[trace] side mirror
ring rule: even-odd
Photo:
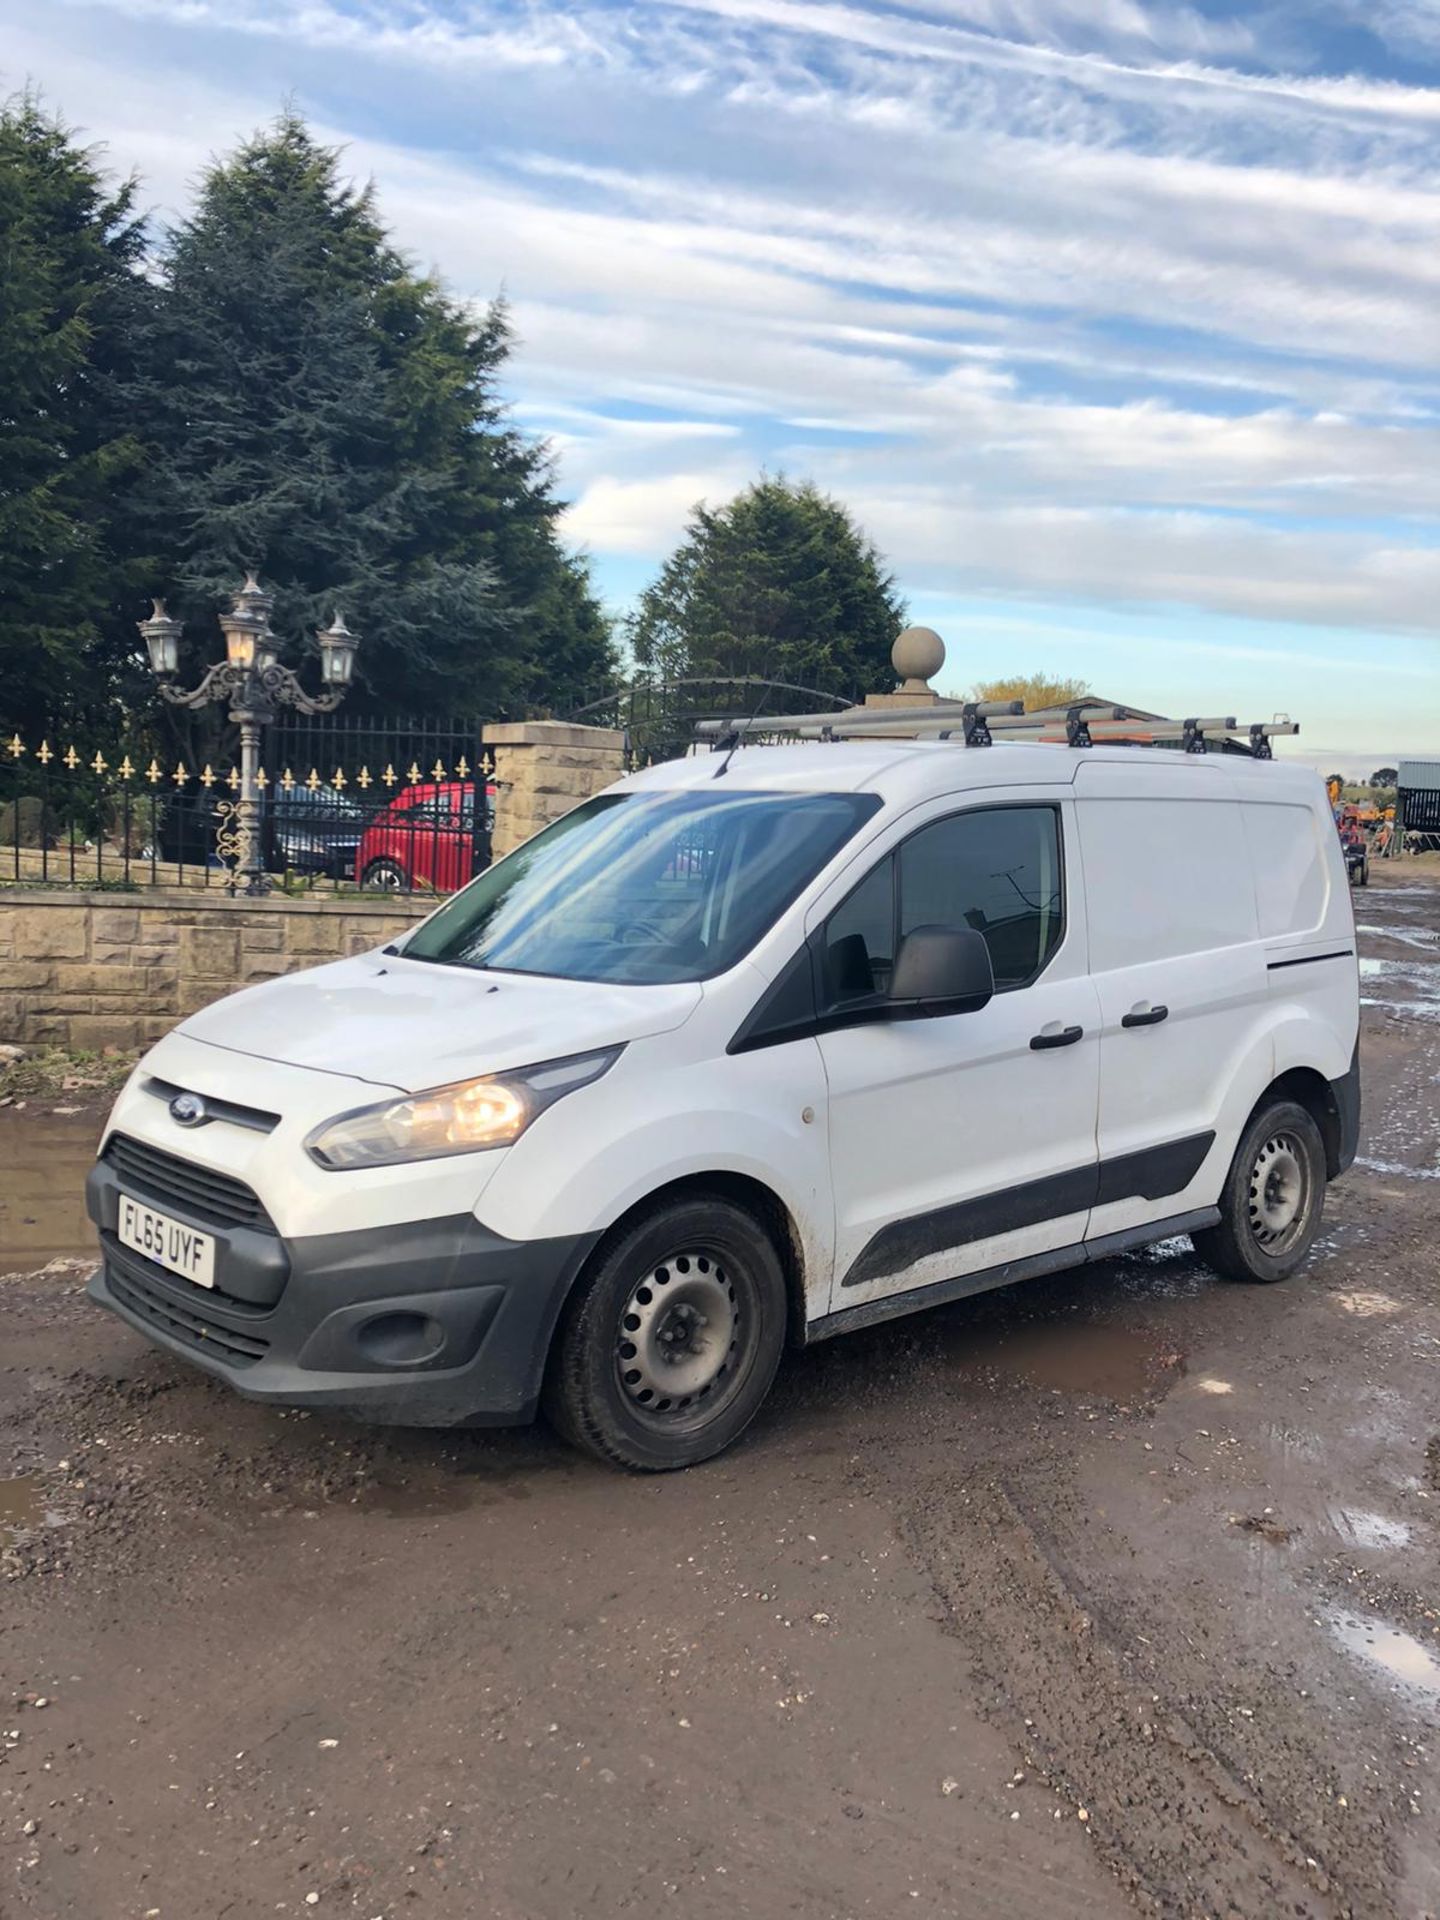
[[[925,1014],[947,1014],[979,1010],[994,996],[994,977],[988,946],[983,936],[973,929],[934,925],[917,928],[902,938],[895,960],[887,1001],[894,1008],[906,1007]]]

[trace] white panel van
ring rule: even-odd
[[[578,1445],[632,1469],[678,1468],[716,1453],[746,1428],[769,1388],[784,1349],[1185,1232],[1220,1273],[1251,1282],[1282,1280],[1303,1261],[1318,1231],[1326,1185],[1354,1159],[1359,1116],[1357,957],[1343,858],[1316,775],[1239,755],[866,740],[702,754],[629,776],[520,847],[389,947],[252,988],[189,1017],[142,1060],[115,1104],[87,1190],[104,1255],[91,1295],[146,1335],[255,1398],[413,1424],[523,1423],[541,1409]]]

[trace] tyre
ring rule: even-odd
[[[362,875],[362,887],[367,890],[389,892],[409,892],[410,880],[404,869],[398,861],[390,857],[381,857],[371,861],[366,867]]]
[[[1320,1227],[1327,1175],[1324,1142],[1314,1118],[1293,1101],[1274,1101],[1262,1108],[1249,1123],[1240,1142],[1219,1201],[1221,1223],[1194,1236],[1195,1247],[1205,1261],[1225,1277],[1248,1282],[1271,1283],[1285,1279],[1306,1259]]]
[[[569,1303],[551,1354],[543,1405],[551,1424],[573,1444],[612,1464],[639,1471],[661,1472],[686,1467],[715,1455],[733,1442],[754,1417],[775,1376],[785,1338],[787,1298],[782,1266],[768,1232],[752,1214],[716,1196],[702,1194],[658,1205],[601,1246]]]

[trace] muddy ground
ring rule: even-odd
[[[623,1479],[577,1459],[544,1433],[395,1435],[248,1407],[86,1306],[79,1186],[96,1116],[0,1111],[0,1239],[18,1272],[0,1283],[0,1790],[0,1914],[101,1920],[319,1912],[375,1920],[569,1920],[569,1915],[896,1916],[1403,1916],[1440,1913],[1440,968],[1440,874],[1406,866],[1357,896],[1364,958],[1366,1119],[1361,1165],[1333,1191],[1324,1242],[1304,1275],[1275,1290],[1218,1283],[1183,1242],[869,1332],[791,1358],[753,1435],[725,1460],[664,1480]]]

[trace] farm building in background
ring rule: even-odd
[[[1440,760],[1402,760],[1398,764],[1397,823],[1408,844],[1411,836],[1423,836],[1421,844],[1427,847],[1440,847]]]

